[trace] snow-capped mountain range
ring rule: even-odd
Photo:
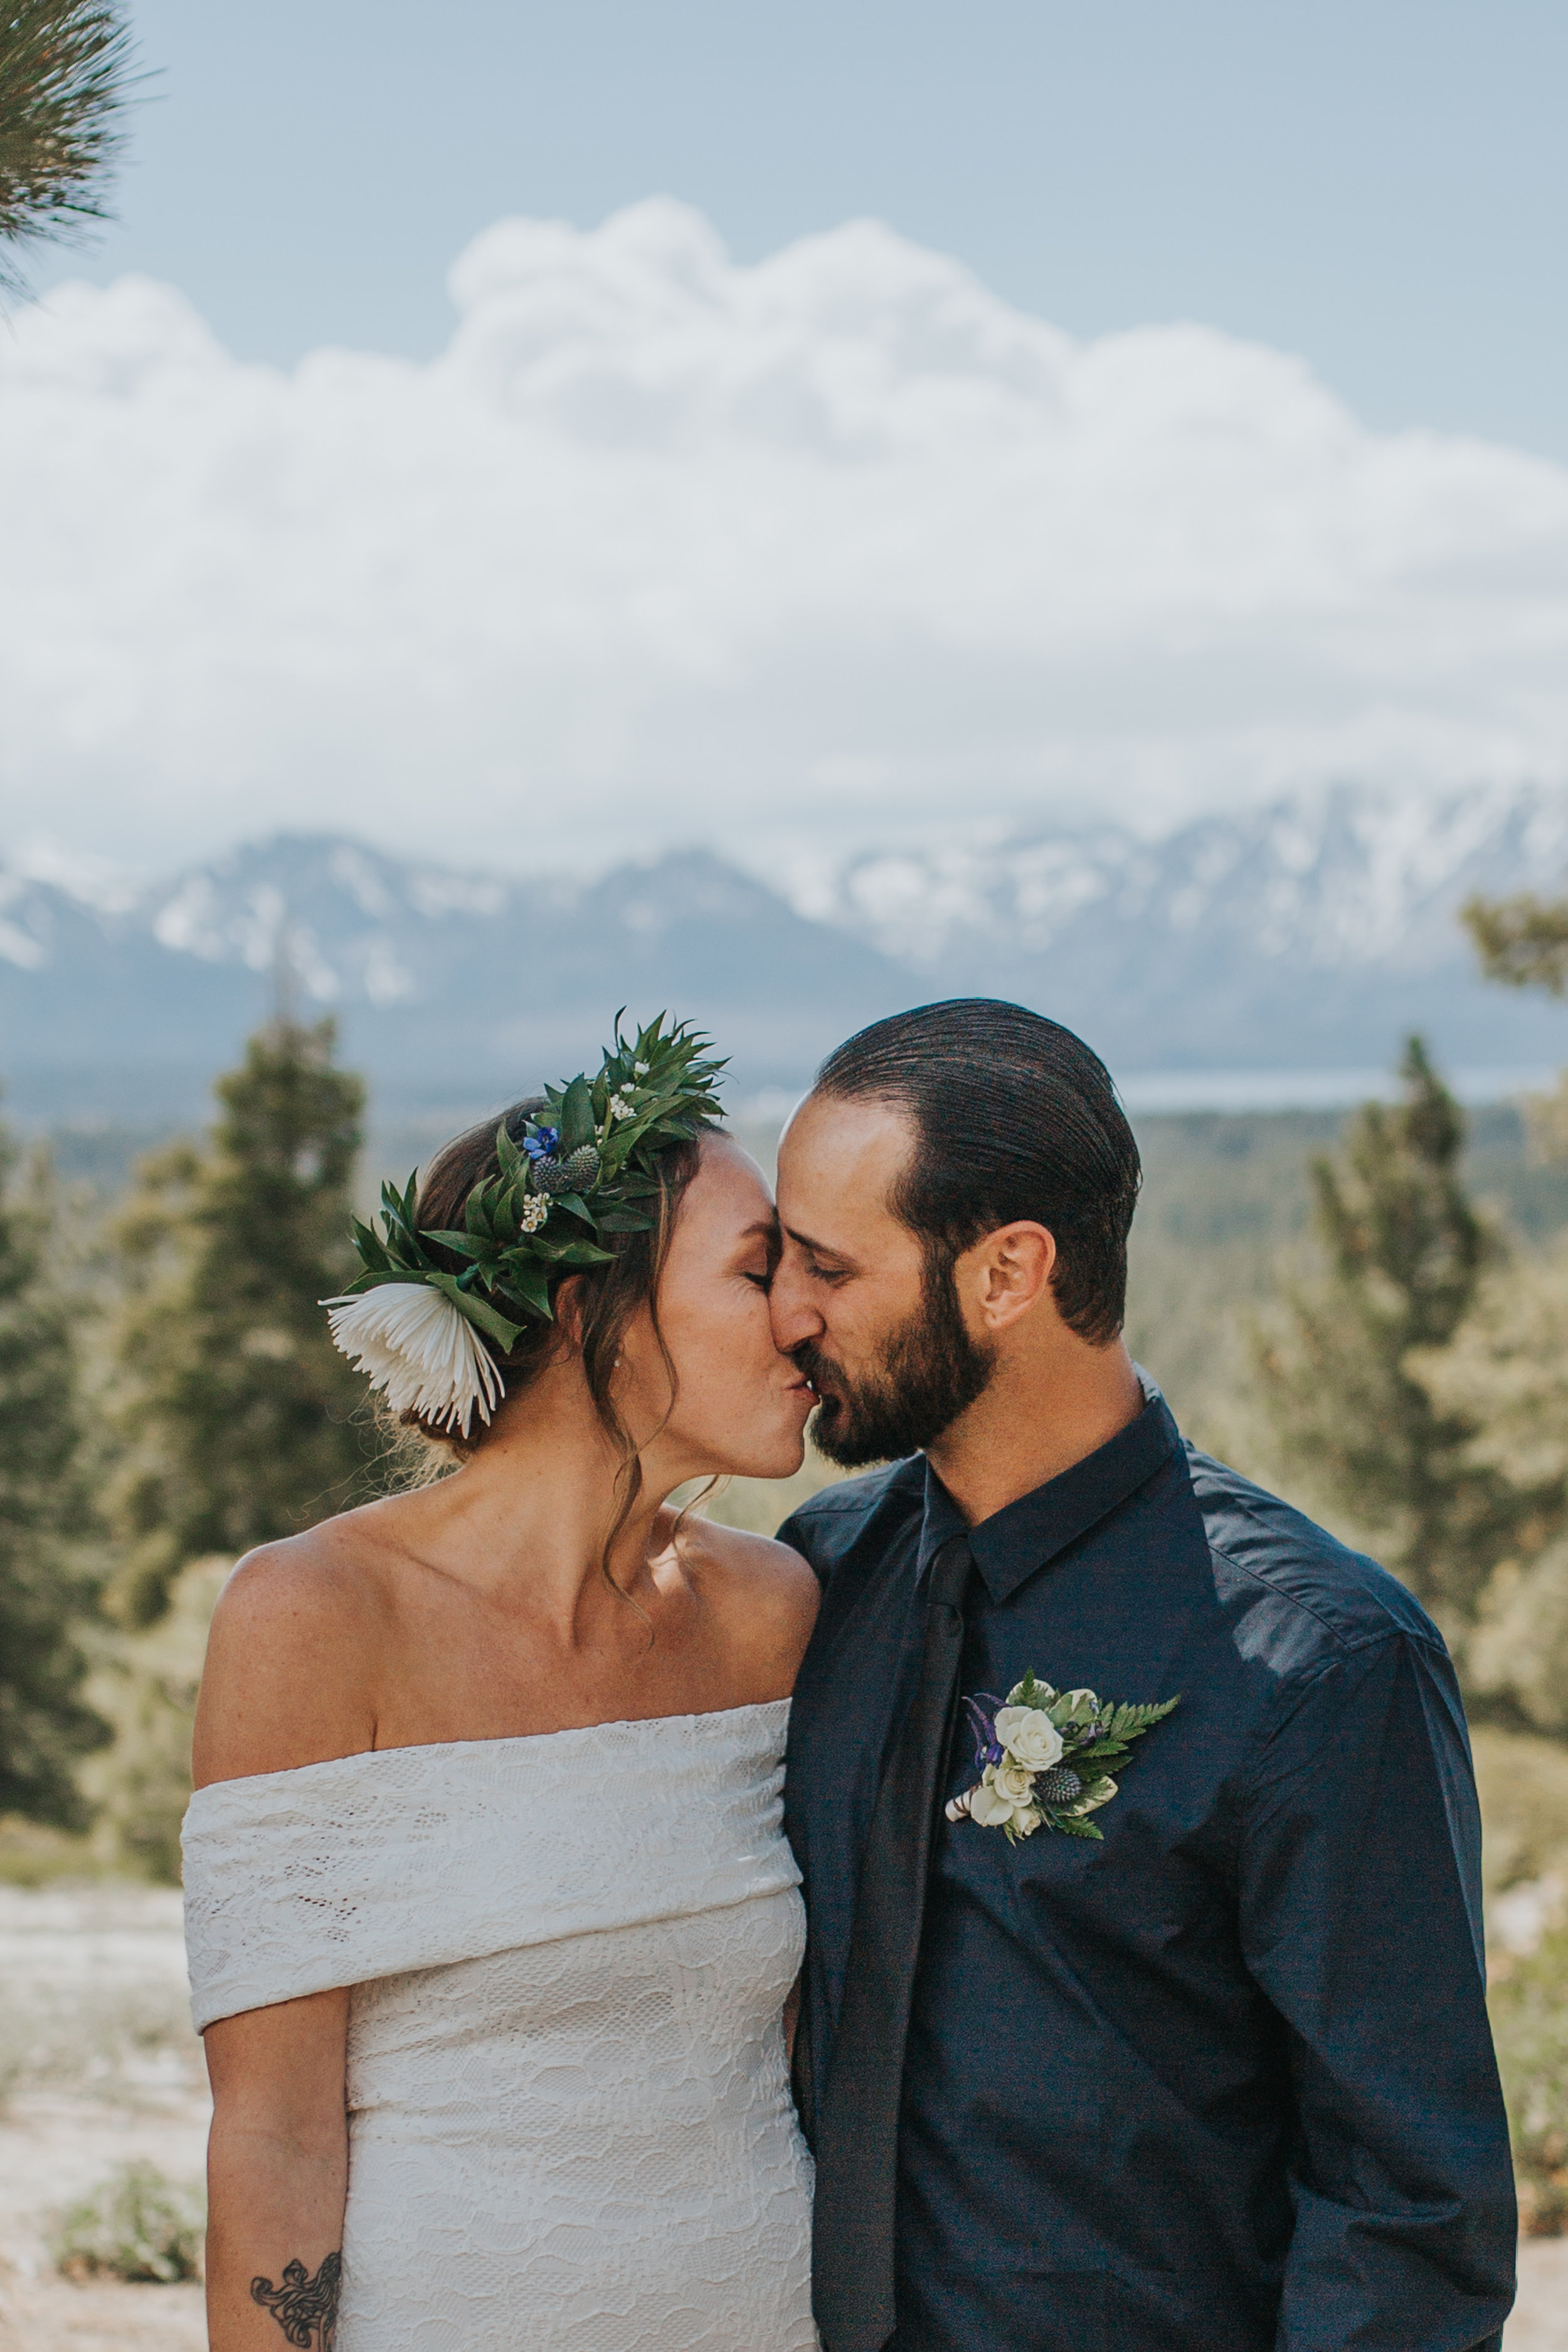
[[[742,1088],[795,1087],[834,1040],[879,1012],[954,992],[1010,994],[1078,1027],[1120,1073],[1375,1068],[1417,1027],[1448,1061],[1473,1068],[1542,1066],[1568,1058],[1568,1013],[1479,982],[1455,912],[1468,893],[1555,887],[1568,867],[1568,791],[1479,788],[1439,800],[1340,787],[1237,814],[1206,816],[1153,842],[1113,827],[1037,829],[1006,840],[864,855],[780,891],[705,851],[675,852],[588,880],[491,874],[388,855],[361,841],[289,835],[245,847],[151,888],[86,883],[31,870],[0,871],[0,1072],[16,1110],[30,1117],[188,1117],[212,1072],[282,993],[341,1017],[345,1055],[369,1073],[384,1101],[406,1107],[489,1101],[581,1062],[623,1002],[640,1013],[668,1003],[710,1027],[731,1055]]]

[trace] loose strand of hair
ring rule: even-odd
[[[603,1360],[612,1343],[619,1342],[625,1323],[618,1314],[596,1321],[591,1344],[584,1331],[584,1358],[591,1393],[603,1422],[624,1454],[615,1482],[626,1487],[601,1553],[600,1570],[609,1587],[645,1618],[652,1648],[657,1635],[648,1613],[616,1578],[612,1563],[615,1548],[634,1513],[644,1488],[641,1449],[635,1447],[612,1396],[613,1375],[619,1350],[606,1366]],[[663,1418],[645,1443],[652,1443],[668,1425],[674,1410],[679,1382],[677,1369],[661,1327],[657,1298],[674,1231],[676,1203],[667,1187],[660,1186],[657,1228],[647,1245],[649,1257],[647,1304],[650,1325],[668,1384],[668,1397]]]

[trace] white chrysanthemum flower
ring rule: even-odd
[[[323,1301],[333,1342],[368,1376],[372,1389],[384,1391],[394,1412],[414,1412],[468,1438],[476,1405],[486,1425],[503,1392],[500,1372],[471,1323],[442,1291],[426,1284],[385,1283],[362,1294]]]

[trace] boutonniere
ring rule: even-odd
[[[1179,1697],[1156,1705],[1103,1704],[1092,1690],[1080,1688],[1059,1694],[1030,1671],[1003,1702],[985,1693],[963,1700],[974,1733],[981,1780],[945,1805],[948,1821],[970,1818],[983,1826],[998,1826],[1014,1843],[1043,1825],[1070,1835],[1100,1841],[1103,1833],[1086,1818],[1117,1795],[1119,1783],[1107,1768],[1126,1755],[1131,1743],[1175,1709]]]

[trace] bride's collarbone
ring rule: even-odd
[[[788,1696],[776,1672],[737,1649],[700,1609],[647,1608],[623,1601],[629,1625],[596,1623],[585,1640],[565,1639],[560,1628],[521,1612],[510,1623],[452,1625],[445,1641],[427,1627],[423,1638],[394,1644],[380,1663],[374,1707],[377,1748],[536,1736],[606,1723],[714,1713]]]
[[[501,1605],[477,1582],[413,1559],[405,1546],[385,1541],[373,1511],[247,1554],[219,1600],[197,1711],[195,1764],[197,1785],[297,1768],[366,1751],[534,1736],[615,1722],[713,1714],[787,1696],[815,1611],[816,1581],[805,1563],[778,1545],[725,1532],[689,1548],[694,1571],[645,1601],[595,1592],[584,1640],[534,1606]]]

